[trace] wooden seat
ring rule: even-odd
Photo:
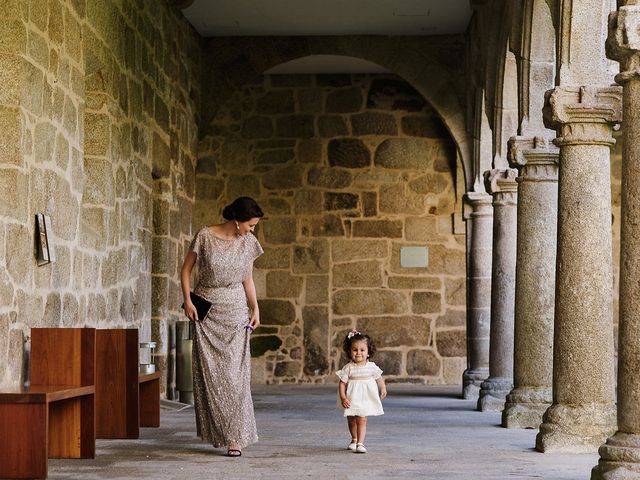
[[[94,386],[95,328],[32,328],[31,333],[31,387],[0,392],[0,478],[46,478],[48,471],[48,458],[95,458],[95,427]]]

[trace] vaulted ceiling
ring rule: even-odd
[[[332,35],[444,35],[465,33],[471,14],[468,0],[250,0],[177,0],[176,4],[182,3],[184,15],[203,37],[217,36]]]

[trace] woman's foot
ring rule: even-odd
[[[352,439],[350,444],[348,445],[347,449],[352,451],[354,452],[356,451],[357,443],[357,439],[353,438],[355,439]]]
[[[364,444],[360,443],[357,443],[355,451],[355,453],[367,453],[367,449],[365,448]]]
[[[242,453],[239,446],[235,444],[229,444],[227,452],[227,456],[232,457],[239,457],[243,454]]]

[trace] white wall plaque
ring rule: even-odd
[[[400,249],[400,266],[406,268],[424,268],[428,267],[428,247],[424,246],[402,246]]]

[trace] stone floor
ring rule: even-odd
[[[175,406],[163,406],[160,429],[142,429],[140,440],[98,440],[96,458],[92,460],[50,460],[49,478],[54,479],[245,479],[369,479],[373,478],[452,479],[589,479],[590,470],[597,462],[598,454],[543,454],[533,451],[536,430],[509,430],[499,427],[500,414],[474,412],[475,403],[458,398],[459,387],[432,387],[394,384],[388,386],[389,396],[384,403],[386,415],[370,418],[367,440],[368,454],[354,454],[345,449],[349,439],[346,423],[335,408],[335,388],[330,386],[254,386],[254,397],[260,442],[245,449],[241,458],[234,459],[223,456],[223,451],[201,443],[195,436],[193,411],[190,407],[179,411]]]

